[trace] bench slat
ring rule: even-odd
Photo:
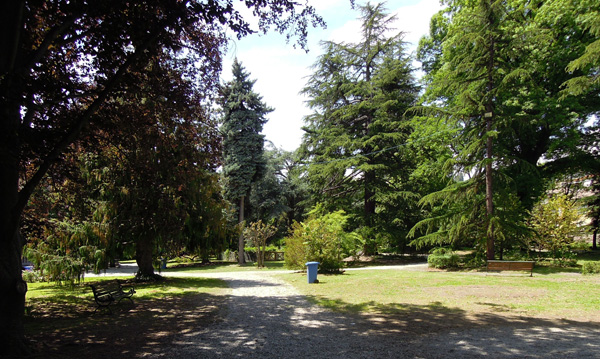
[[[131,298],[135,292],[135,290],[132,286],[128,286],[124,287],[117,281],[111,281],[109,282],[100,282],[90,286],[92,289],[94,295],[94,299],[97,305],[96,311],[101,307],[106,307],[110,310],[109,305],[114,302],[119,302],[123,299],[126,298],[133,303],[133,301]],[[122,290],[126,287],[127,291]]]
[[[500,271],[511,271],[509,270],[518,271],[530,271],[532,277],[533,273],[534,263],[533,261],[504,261],[489,260],[487,263],[487,270]]]

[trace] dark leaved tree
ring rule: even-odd
[[[17,0],[2,2],[0,9],[0,196],[0,316],[0,354],[20,355],[29,351],[24,342],[23,317],[27,286],[21,275],[21,254],[24,242],[18,234],[21,217],[31,195],[52,166],[71,145],[81,138],[82,131],[99,119],[95,115],[104,104],[120,91],[126,91],[133,78],[128,76],[133,71],[143,72],[152,57],[160,53],[184,54],[200,65],[199,73],[208,66],[218,70],[220,66],[218,48],[213,40],[222,38],[225,28],[230,28],[239,38],[254,31],[266,31],[273,28],[290,36],[298,36],[300,45],[304,47],[307,27],[323,23],[311,7],[303,7],[290,0],[251,0],[243,2],[259,20],[259,29],[253,30],[233,6],[232,1],[169,1],[142,0],[133,2],[109,0],[99,2],[79,1],[39,1]]]

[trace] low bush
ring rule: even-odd
[[[428,263],[429,267],[438,268],[436,269],[458,268],[460,261],[460,257],[451,250],[447,248],[438,248],[434,249],[428,257]]]
[[[309,217],[304,223],[295,223],[292,228],[290,236],[286,238],[286,248],[285,263],[287,268],[294,269],[303,269],[306,262],[314,261],[319,262],[319,272],[340,272],[344,264],[342,260],[345,256],[353,255],[356,250],[357,243],[360,243],[358,236],[354,233],[348,233],[344,231],[344,227],[347,221],[347,215],[342,211],[338,211],[330,213],[322,214],[320,207],[318,207],[309,213]]]
[[[584,262],[582,266],[582,274],[600,274],[600,262]]]

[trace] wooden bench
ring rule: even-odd
[[[529,271],[531,277],[533,274],[534,261],[509,261],[491,260],[487,260],[487,271]]]
[[[100,308],[107,308],[112,314],[112,312],[109,306],[113,303],[119,303],[121,300],[126,298],[134,304],[131,298],[135,292],[134,288],[131,286],[123,286],[119,281],[115,280],[116,281],[107,281],[89,285],[92,289],[97,307],[94,312],[94,313]]]

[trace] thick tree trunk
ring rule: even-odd
[[[17,136],[10,136],[9,133],[16,133],[16,124],[18,124],[18,107],[8,106],[2,101],[0,129],[0,184],[0,354],[9,354],[17,357],[27,352],[24,339],[23,318],[27,286],[22,277],[22,269],[21,256],[24,243],[18,234],[21,211],[19,205],[18,176],[19,160],[17,156],[19,146]]]
[[[5,166],[0,166],[1,177],[0,182],[0,196],[2,200],[0,204],[0,355],[11,355],[15,357],[25,356],[29,351],[25,343],[23,321],[25,306],[25,297],[27,290],[27,285],[22,278],[22,270],[21,257],[23,244],[17,233],[17,224],[11,212],[13,200],[9,197],[16,197],[16,186],[11,186],[12,191],[7,191],[5,184],[7,179]]]
[[[147,236],[139,238],[136,243],[136,261],[138,265],[138,270],[137,277],[143,278],[145,279],[152,278],[155,276],[153,264],[153,242],[152,237]]]
[[[245,259],[244,250],[245,245],[244,244],[244,240],[243,231],[241,231],[238,240],[238,262],[241,266],[242,265],[246,263]],[[240,200],[239,207],[239,222],[241,225],[244,221],[244,210],[245,198],[243,195]]]
[[[20,217],[22,209],[19,205],[19,190],[18,186],[20,146],[18,135],[18,130],[20,122],[18,86],[15,82],[15,67],[19,61],[18,56],[20,35],[23,28],[22,18],[25,1],[4,1],[0,8],[0,28],[2,32],[0,39],[0,193],[0,356],[9,355],[16,357],[25,356],[29,351],[25,343],[23,321],[27,285],[22,278],[21,253],[24,244],[18,235]]]

